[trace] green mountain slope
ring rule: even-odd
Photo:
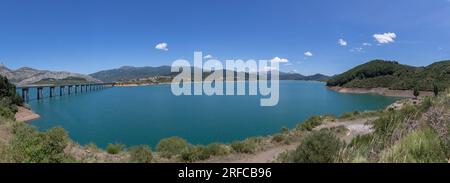
[[[158,76],[173,77],[180,73],[173,72],[175,73],[171,72],[171,66],[149,67],[137,67],[125,66],[120,68],[108,70],[101,71],[91,74],[92,77],[105,82],[113,82],[128,81]],[[279,79],[282,80],[297,80],[320,81],[325,81],[330,77],[325,75],[320,74],[316,74],[311,76],[306,76],[296,73],[290,73],[280,72]],[[212,73],[204,71],[204,75],[205,77]],[[247,78],[250,73],[246,73]],[[224,74],[227,71],[223,71]],[[191,69],[194,70],[194,68]]]
[[[371,88],[382,87],[391,89],[406,90],[410,90],[417,87],[419,90],[428,91],[432,91],[435,85],[441,90],[450,87],[450,61],[445,61],[437,62],[425,67],[416,67],[399,64],[398,62],[379,60],[374,60],[356,67],[348,71],[330,78],[327,83],[327,86],[339,86],[353,88]]]
[[[89,75],[91,76],[102,81],[107,82],[127,81],[131,80],[151,77],[160,76],[172,76],[171,69],[169,66],[153,67],[137,67],[125,66],[120,68],[102,71],[97,72]]]

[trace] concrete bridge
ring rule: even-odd
[[[27,102],[30,100],[29,93],[31,88],[36,88],[37,93],[36,96],[37,100],[42,100],[44,97],[44,89],[47,88],[49,89],[49,97],[52,98],[58,96],[61,96],[74,94],[86,92],[96,91],[101,90],[107,87],[111,87],[114,86],[114,83],[87,83],[85,84],[59,84],[61,85],[56,84],[36,85],[17,86],[16,89],[21,90],[21,95],[24,101]],[[56,89],[59,89],[59,95],[56,93]]]

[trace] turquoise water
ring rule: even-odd
[[[148,144],[154,147],[160,139],[172,136],[180,136],[195,144],[205,144],[213,142],[227,142],[252,136],[266,135],[278,132],[284,126],[292,128],[301,121],[312,115],[325,114],[333,114],[337,115],[354,110],[371,110],[383,108],[393,102],[396,98],[367,94],[342,94],[326,89],[324,83],[297,81],[281,81],[280,86],[280,99],[278,105],[274,107],[259,107],[260,96],[175,96],[171,93],[170,85],[147,86],[143,87],[112,88],[75,95],[52,98],[47,98],[41,101],[30,101],[33,110],[40,114],[41,118],[32,122],[32,124],[43,130],[56,126],[62,126],[68,131],[71,138],[81,144],[92,142],[104,148],[108,143],[120,142],[129,145]],[[31,96],[36,92],[30,91]]]

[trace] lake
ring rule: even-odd
[[[165,85],[134,87],[117,87],[75,95],[52,98],[46,98],[40,101],[33,100],[29,102],[33,110],[41,115],[40,119],[30,122],[41,130],[45,130],[52,127],[61,126],[67,130],[71,138],[81,144],[93,142],[103,148],[109,143],[119,142],[128,145],[148,144],[153,147],[163,138],[174,136],[179,136],[194,144],[207,144],[213,142],[229,142],[253,136],[261,136],[279,132],[283,126],[293,128],[301,121],[313,115],[330,114],[339,115],[345,112],[357,110],[372,110],[381,109],[394,102],[397,98],[368,94],[342,94],[326,89],[325,84],[318,82],[294,81],[280,81],[280,96],[278,105],[273,107],[261,107],[259,104],[261,96],[173,96],[169,85]],[[35,94],[34,90],[30,92],[31,96]]]

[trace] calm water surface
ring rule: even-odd
[[[33,121],[32,124],[43,130],[56,126],[63,126],[69,133],[70,137],[81,144],[93,142],[104,148],[109,143],[119,142],[129,145],[148,144],[154,147],[160,139],[172,136],[180,136],[195,144],[204,144],[214,142],[227,142],[252,136],[257,136],[271,134],[279,131],[284,126],[291,128],[311,115],[328,114],[338,115],[352,110],[371,110],[384,108],[398,98],[387,97],[369,94],[342,94],[326,89],[324,83],[297,81],[281,81],[280,86],[280,97],[279,104],[274,107],[259,107],[260,96],[175,96],[171,93],[170,85],[118,88],[110,88],[99,91],[55,98],[47,98],[41,101],[32,100],[30,104],[35,112],[41,115],[40,119]],[[36,94],[32,90],[31,95]]]

